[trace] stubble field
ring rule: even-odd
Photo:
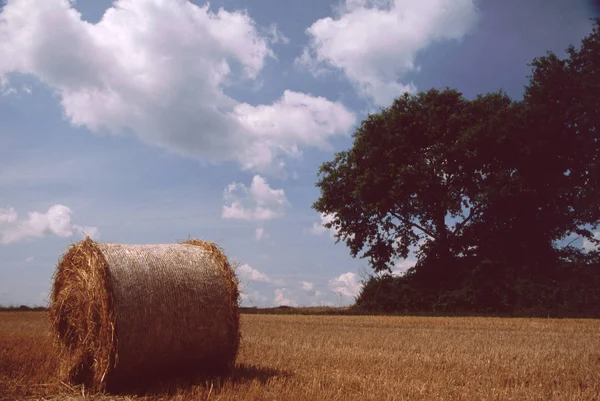
[[[119,394],[89,395],[82,387],[71,387],[56,378],[57,361],[53,351],[47,318],[45,312],[2,312],[0,316],[0,400],[54,399],[131,400],[169,399],[187,400],[486,400],[600,400],[600,320],[403,317],[263,315],[242,315],[242,343],[236,368],[231,377],[219,379],[198,379],[191,382],[157,384],[148,394]]]

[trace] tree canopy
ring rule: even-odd
[[[326,227],[336,227],[337,239],[346,242],[353,257],[365,257],[376,272],[389,271],[397,260],[407,258],[411,250],[416,252],[418,260],[416,270],[431,270],[438,280],[451,280],[459,261],[473,260],[509,264],[532,276],[559,263],[562,258],[578,258],[582,251],[563,242],[575,236],[595,243],[593,231],[600,222],[600,134],[598,130],[600,93],[600,19],[596,19],[592,33],[583,40],[579,48],[569,47],[565,60],[550,52],[531,63],[532,72],[522,101],[513,101],[502,91],[467,99],[455,89],[433,89],[413,95],[404,94],[378,113],[369,115],[354,132],[353,148],[336,154],[334,159],[321,165],[317,186],[322,194],[313,206],[318,211],[333,217]]]
[[[458,239],[463,237],[466,230],[483,213],[489,182],[498,180],[501,166],[493,161],[499,146],[506,146],[506,136],[511,128],[505,124],[516,112],[513,102],[503,93],[489,94],[468,102],[458,91],[448,89],[441,91],[433,89],[413,96],[406,94],[378,114],[370,115],[354,133],[354,148],[337,154],[334,161],[323,164],[320,171],[321,178],[318,184],[323,194],[314,206],[318,211],[336,216],[330,224],[338,228],[338,237],[346,241],[355,257],[365,248],[363,256],[368,257],[376,271],[387,269],[395,258],[407,258],[410,248],[422,244],[431,250],[434,243],[439,252],[465,252],[463,244]],[[504,136],[498,138],[499,131],[504,131]]]

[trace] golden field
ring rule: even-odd
[[[69,400],[73,399],[112,400],[422,400],[600,400],[600,320],[476,318],[265,315],[241,315],[242,342],[236,368],[230,377],[218,379],[199,378],[190,382],[158,383],[145,394],[88,394],[83,387],[71,387],[55,377],[58,363],[53,351],[46,312],[1,312],[0,317],[0,400]]]

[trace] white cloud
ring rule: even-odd
[[[0,209],[0,243],[8,244],[34,238],[40,238],[48,234],[53,234],[59,237],[70,237],[75,233],[84,234],[93,238],[98,235],[98,229],[95,227],[75,225],[71,223],[71,218],[72,210],[66,206],[58,204],[49,208],[47,212],[43,213],[37,212],[30,212],[27,219],[19,221],[17,213],[14,208]]]
[[[324,225],[332,222],[335,216],[334,214],[327,214],[321,213],[320,218],[320,222],[314,222],[312,226],[308,230],[311,234],[319,236],[328,231],[331,233],[332,239],[338,232],[340,229],[334,226],[328,229]]]
[[[11,207],[4,209],[0,209],[0,224],[13,223],[18,219],[18,215],[15,209]]]
[[[255,229],[255,233],[254,237],[256,241],[260,241],[269,237],[269,236],[268,232],[267,234],[264,228],[260,227]]]
[[[415,266],[416,262],[415,260],[410,260],[406,259],[401,262],[396,263],[393,269],[392,270],[392,275],[395,276],[401,276],[410,268],[414,266]]]
[[[1,74],[1,71],[0,74],[0,96],[8,96],[17,92],[16,91],[15,89],[9,85],[8,79]]]
[[[313,306],[334,306],[336,305],[332,302],[323,298],[325,294],[322,292],[318,290],[316,290],[312,295],[312,300],[310,301],[310,305]]]
[[[411,83],[401,82],[402,78],[411,71],[418,71],[415,60],[418,53],[436,41],[449,40],[460,40],[473,28],[478,18],[474,0],[346,0],[339,8],[338,15],[317,20],[306,31],[310,39],[309,45],[295,62],[299,65],[306,67],[316,75],[323,73],[327,68],[341,71],[356,88],[359,94],[373,100],[380,105],[388,105],[395,98],[407,91],[414,92],[417,88]]]
[[[298,306],[297,302],[289,298],[288,298],[289,290],[286,288],[281,288],[279,289],[275,289],[274,293],[275,293],[274,301],[275,305],[288,306]]]
[[[242,278],[250,281],[267,283],[271,283],[273,281],[268,276],[260,272],[254,268],[247,264],[242,264],[236,268],[236,274]]]
[[[16,89],[12,87],[0,87],[0,96],[7,96],[18,93],[17,92]]]
[[[302,281],[300,282],[301,288],[305,291],[310,291],[313,289],[314,285],[313,283],[304,281]]]
[[[256,290],[241,290],[240,295],[243,305],[259,305],[263,306],[269,301],[268,297]]]
[[[587,239],[584,239],[583,244],[583,246],[582,246],[584,250],[589,252],[590,251],[598,250],[598,245],[594,244],[594,243]],[[597,240],[600,240],[600,232],[595,232],[593,238]],[[0,214],[0,218],[1,220],[1,216]]]
[[[240,104],[235,107],[234,114],[236,118],[245,129],[255,137],[260,139],[247,147],[243,156],[243,167],[247,169],[254,168],[264,170],[273,163],[274,153],[281,153],[295,157],[301,155],[300,146],[311,146],[323,149],[330,149],[327,139],[337,133],[346,132],[355,122],[355,116],[340,103],[335,103],[323,98],[286,90],[281,99],[271,105],[264,105],[252,106],[246,103]]]
[[[223,207],[222,212],[222,218],[227,219],[236,219],[252,221],[261,221],[273,219],[283,216],[285,207],[289,205],[287,198],[283,189],[272,189],[264,178],[259,175],[255,175],[252,180],[250,188],[241,183],[232,183],[224,190],[224,196],[226,203]]]
[[[30,263],[34,261],[35,259],[35,257],[31,256],[24,259],[26,260],[23,260],[27,263]]]
[[[330,136],[348,133],[356,118],[342,103],[286,90],[280,99],[272,104],[254,106],[239,102],[224,94],[224,88],[256,81],[267,60],[275,57],[269,43],[285,43],[287,39],[274,27],[269,27],[263,35],[246,12],[211,11],[208,5],[200,7],[186,0],[116,0],[99,22],[94,24],[83,21],[70,0],[10,0],[0,13],[0,78],[5,82],[8,73],[31,74],[57,92],[66,117],[75,125],[116,134],[132,132],[143,142],[210,163],[234,161],[246,169],[268,172],[281,169],[282,157],[299,155],[302,146],[325,147]]]
[[[346,273],[340,275],[340,276],[329,281],[329,287],[334,293],[339,294],[343,296],[352,298],[358,295],[363,285],[357,280],[357,274],[350,272]]]
[[[2,76],[2,72],[0,69],[0,96],[8,96],[19,93],[19,89],[10,85],[9,81],[6,77]],[[32,88],[26,85],[22,85],[20,91],[27,94],[32,94]]]
[[[282,32],[278,30],[276,24],[271,24],[268,28],[264,29],[264,31],[269,39],[270,42],[274,44],[282,44],[286,45],[290,43],[290,39],[285,36]]]

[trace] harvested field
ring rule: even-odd
[[[146,396],[131,394],[85,396],[93,400],[188,400],[211,399],[218,400],[344,400],[348,399],[407,400],[597,400],[600,393],[600,320],[400,317],[336,316],[285,316],[256,314],[241,316],[242,340],[236,366],[231,377],[222,379],[197,378],[189,382],[155,384]],[[46,314],[42,312],[2,312],[0,316],[0,392],[2,400],[47,399],[84,399],[85,390],[81,386],[69,388],[55,379],[56,359],[51,347],[50,328]]]

